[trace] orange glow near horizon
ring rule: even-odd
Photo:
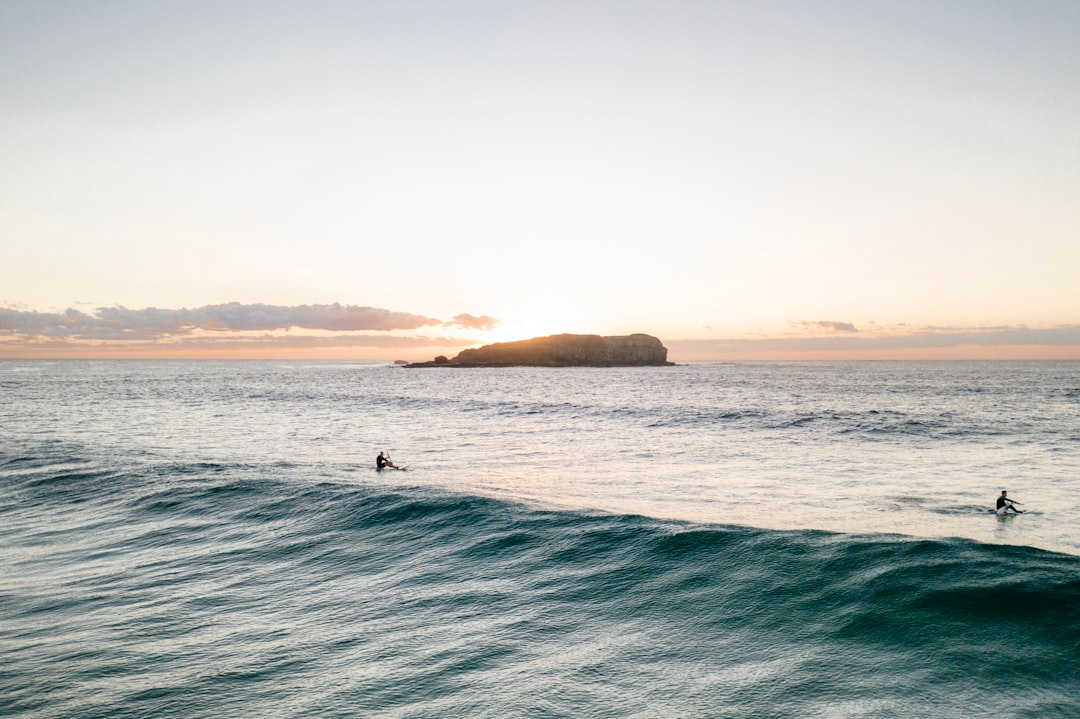
[[[669,352],[669,360],[679,363],[729,361],[733,362],[772,361],[1059,361],[1080,360],[1080,347],[1071,345],[958,345],[953,347],[836,351],[783,351],[777,350],[712,353],[682,353],[676,356]]]
[[[517,341],[566,333],[575,334],[599,334],[575,327],[573,322],[569,323],[561,320],[530,319],[522,321],[508,321],[490,330],[483,332],[484,339],[481,344],[491,344]]]
[[[465,347],[424,346],[407,348],[347,347],[287,347],[252,344],[240,347],[194,347],[175,344],[79,342],[39,344],[0,341],[0,359],[46,359],[239,360],[371,361],[427,361],[438,355],[454,356]],[[879,361],[1070,360],[1080,360],[1080,345],[957,345],[951,347],[808,351],[748,348],[738,351],[708,352],[682,352],[669,348],[669,360],[676,363],[762,361]],[[481,344],[527,339],[541,334],[523,336],[508,332],[502,340],[497,331]]]

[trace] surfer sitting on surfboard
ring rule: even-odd
[[[1023,513],[1023,511],[1016,508],[1013,504],[1020,504],[1019,502],[1015,502],[1007,497],[1007,492],[1002,490],[1001,495],[997,498],[996,507],[996,511],[1000,514],[1006,513],[1010,510],[1016,513]]]
[[[384,452],[380,452],[377,457],[376,460],[377,469],[382,469],[385,467],[396,468],[396,464],[395,466],[390,459],[389,455],[385,454]]]

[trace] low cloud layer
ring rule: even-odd
[[[890,331],[882,330],[875,334],[859,333],[856,329],[832,330],[827,334],[770,336],[754,338],[703,340],[672,340],[665,343],[673,353],[681,352],[694,355],[764,356],[775,353],[869,353],[885,351],[932,350],[966,347],[1037,346],[1080,347],[1080,324],[1040,329],[1018,326],[977,327],[972,328],[928,327],[915,328],[907,326]],[[828,323],[849,327],[846,323]]]
[[[831,321],[801,321],[795,325],[805,330],[818,331],[822,331],[830,333],[854,333],[859,331],[852,323]]]
[[[445,324],[442,320],[413,314],[377,308],[335,304],[325,305],[278,306],[274,305],[230,303],[178,310],[151,308],[135,310],[122,307],[98,308],[90,314],[70,308],[60,314],[0,308],[0,335],[36,338],[95,340],[148,340],[187,336],[199,332],[239,332],[287,330],[294,328],[335,332],[411,330]],[[474,318],[469,314],[458,317],[494,322],[493,318]]]
[[[444,323],[444,326],[451,327],[459,327],[464,329],[481,330],[490,330],[501,324],[500,320],[487,316],[476,316],[469,314],[461,314],[454,317],[451,321]]]

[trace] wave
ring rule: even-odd
[[[494,499],[370,482],[317,480],[304,464],[236,465],[174,462],[112,469],[67,456],[51,464],[8,456],[0,467],[7,530],[0,535],[9,570],[0,582],[1,638],[13,658],[0,681],[0,713],[15,716],[140,716],[180,712],[187,716],[300,716],[384,712],[402,716],[973,716],[1066,716],[1080,710],[1080,558],[1027,548],[952,541],[690,524],[628,515],[544,511]]]

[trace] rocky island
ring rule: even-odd
[[[667,350],[658,338],[643,334],[616,336],[561,334],[514,342],[498,343],[463,351],[453,358],[439,357],[429,362],[409,363],[405,367],[499,367],[522,366],[569,367],[671,366],[675,363],[667,361]]]

